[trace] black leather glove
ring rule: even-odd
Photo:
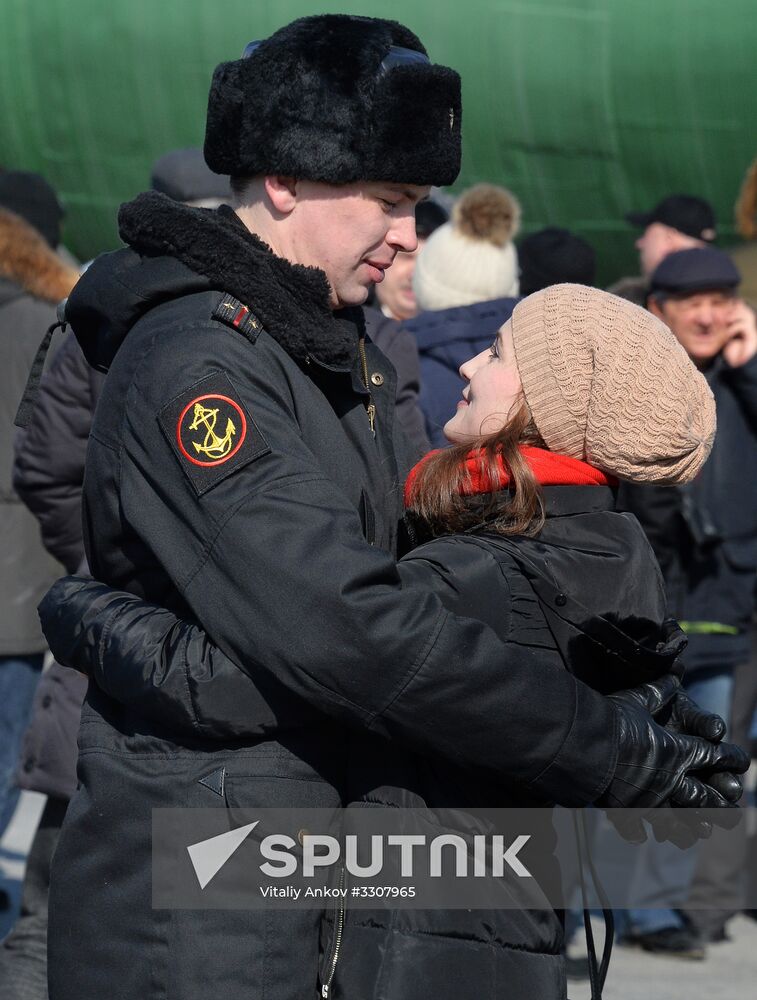
[[[647,683],[639,687],[623,692],[624,696],[632,697],[654,717],[655,721],[671,732],[699,737],[714,743],[719,743],[726,735],[726,723],[720,716],[701,708],[682,688],[678,688],[670,698],[670,679],[665,675],[657,681]]]
[[[719,743],[687,734],[686,729],[703,730],[722,736],[722,727],[713,722],[716,717],[704,712],[686,697],[674,703],[680,687],[679,677],[666,675],[656,681],[609,696],[618,714],[618,758],[613,778],[598,804],[611,809],[652,809],[664,805],[676,808],[716,809],[733,807],[742,794],[742,784],[737,776],[749,768],[749,759],[745,752],[734,745]],[[659,839],[670,839],[682,846],[710,835],[713,819],[694,815],[684,824],[669,809],[666,816],[647,815]],[[627,839],[642,842],[646,839],[640,814],[610,817]],[[652,718],[652,712],[669,715],[669,728],[665,728]],[[732,819],[724,816],[722,826],[733,826]]]

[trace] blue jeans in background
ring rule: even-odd
[[[29,720],[34,694],[43,667],[43,653],[22,657],[0,657],[0,836],[2,836],[14,813],[20,792],[15,786],[14,777],[24,733]]]
[[[676,899],[684,906],[697,864],[697,846],[683,851],[671,844],[656,845],[654,852],[640,852],[633,880],[633,897],[653,907],[660,900]],[[704,709],[719,715],[730,725],[731,700],[733,685],[733,671],[729,670],[696,670],[687,678],[684,686],[690,697]],[[678,928],[684,926],[684,920],[675,909],[663,908],[640,908],[616,912],[616,934],[621,938],[630,931],[637,934],[651,933],[666,928]]]

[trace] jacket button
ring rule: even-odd
[[[46,694],[41,701],[41,705],[44,709],[49,708],[52,703],[52,697],[50,694]]]
[[[374,386],[381,387],[384,383],[384,376],[379,372],[374,372],[370,377],[371,382]]]
[[[24,763],[23,768],[26,773],[29,773],[34,770],[36,763],[35,757],[28,757]]]
[[[297,838],[298,841],[301,846],[303,845],[304,837],[310,835],[310,830],[303,828],[298,831]]]
[[[561,607],[565,606],[567,602],[567,598],[565,594],[559,593],[555,598],[555,602],[556,606]]]

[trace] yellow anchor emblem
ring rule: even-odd
[[[235,423],[228,417],[224,437],[217,435],[215,430],[219,412],[218,408],[205,408],[199,403],[195,403],[193,412],[194,418],[188,430],[198,430],[203,425],[206,431],[203,443],[191,442],[197,454],[205,455],[208,459],[217,461],[226,457],[233,448],[233,438],[236,433]]]

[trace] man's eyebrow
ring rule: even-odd
[[[427,194],[419,198],[414,190],[404,188],[400,185],[390,184],[390,188],[403,197],[413,202],[417,205],[430,200],[430,193]]]

